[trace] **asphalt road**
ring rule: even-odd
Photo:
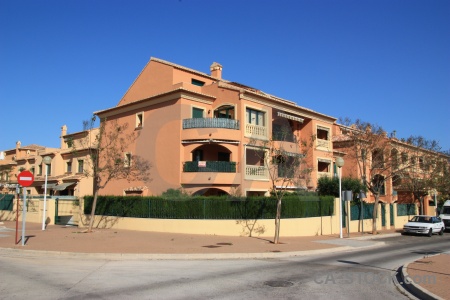
[[[392,279],[398,267],[407,262],[432,254],[450,251],[450,233],[441,237],[401,236],[378,240],[387,242],[385,246],[358,251],[351,251],[309,256],[273,259],[209,260],[112,260],[73,257],[58,257],[7,255],[0,256],[0,298],[6,299],[177,299],[330,299],[407,299],[393,284]]]

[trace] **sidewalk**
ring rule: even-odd
[[[20,241],[22,233],[21,224],[17,233],[19,244],[15,244],[16,234],[16,222],[0,221],[0,253],[11,253],[15,255],[27,254],[32,255],[48,254],[65,255],[73,257],[118,259],[221,259],[269,258],[307,255],[348,250],[359,248],[376,247],[384,244],[376,238],[399,235],[394,230],[382,231],[380,235],[374,236],[368,233],[352,233],[349,239],[345,233],[343,240],[337,235],[305,237],[280,237],[280,244],[272,244],[272,238],[264,237],[238,237],[207,235],[194,235],[109,229],[96,229],[91,233],[83,233],[85,229],[55,225],[50,225],[43,231],[40,223],[27,223],[25,230],[25,245]],[[444,282],[450,282],[450,255],[444,254],[425,258],[426,263],[419,261],[410,264],[404,268],[411,278],[425,274],[433,274],[436,278],[436,284],[419,283],[420,288],[425,289],[436,295],[446,298],[449,293],[448,285]]]
[[[348,239],[339,240],[336,235],[326,236],[300,237],[282,237],[279,244],[272,244],[272,237],[242,237],[207,235],[194,235],[170,233],[148,232],[127,230],[105,229],[94,229],[92,233],[84,233],[85,228],[69,227],[57,225],[50,225],[43,231],[40,223],[27,223],[25,230],[26,242],[23,247],[21,241],[15,245],[15,222],[3,221],[4,225],[8,231],[0,233],[0,248],[64,252],[90,253],[129,254],[222,254],[230,253],[239,254],[257,253],[261,254],[318,251],[334,251],[338,248],[346,247],[350,248],[366,246],[376,246],[377,242],[364,242]],[[19,223],[18,240],[20,240],[22,234],[21,225]]]

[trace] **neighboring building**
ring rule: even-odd
[[[190,194],[213,195],[229,194],[236,195],[267,195],[271,188],[268,172],[261,160],[261,152],[266,151],[251,143],[252,140],[266,141],[270,140],[283,142],[284,148],[296,154],[297,149],[295,141],[315,137],[314,145],[306,159],[312,173],[299,180],[300,184],[289,188],[315,190],[318,177],[323,176],[333,176],[333,156],[332,133],[336,119],[300,106],[294,103],[241,84],[222,79],[222,66],[214,62],[210,68],[211,73],[207,74],[152,57],[116,107],[94,113],[103,120],[129,124],[130,130],[139,132],[139,137],[134,143],[130,144],[124,155],[138,155],[152,164],[150,182],[128,182],[124,180],[112,180],[104,189],[100,190],[101,194],[127,195],[131,194],[146,195],[158,195],[170,188],[177,189],[181,187]]]
[[[89,166],[86,162],[88,160],[87,155],[88,146],[82,148],[80,142],[88,136],[94,136],[99,129],[71,134],[67,134],[67,127],[64,125],[61,132],[61,148],[51,148],[35,145],[31,145],[22,147],[20,140],[16,144],[16,148],[10,150],[2,151],[0,157],[0,193],[15,193],[17,184],[17,176],[22,170],[27,170],[34,174],[34,182],[31,186],[27,188],[27,193],[31,195],[43,195],[45,188],[45,176],[47,171],[47,195],[75,196],[80,197],[87,195],[92,195],[93,191],[92,178],[85,176],[85,168]],[[43,161],[43,157],[51,157],[51,163],[47,166]],[[75,152],[73,145],[78,145]]]
[[[378,142],[378,146],[373,149],[366,149],[360,148],[359,159],[366,157],[365,163],[367,180],[371,180],[377,176],[385,177],[384,184],[381,188],[380,201],[384,203],[412,203],[417,202],[412,192],[424,197],[424,203],[425,211],[431,201],[434,205],[434,199],[437,193],[435,188],[430,187],[429,180],[438,174],[441,176],[449,170],[450,156],[434,151],[427,150],[423,148],[417,147],[392,135],[383,134]],[[362,165],[354,158],[353,141],[349,136],[351,131],[355,131],[355,128],[342,125],[337,125],[333,139],[333,145],[335,152],[344,157],[345,161],[343,168],[343,177],[363,178]],[[376,197],[369,191],[366,195],[365,201],[370,202],[374,202]],[[361,141],[362,144],[368,141]]]

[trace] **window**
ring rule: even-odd
[[[372,152],[372,167],[375,168],[383,168],[384,166],[384,155],[382,150],[378,149],[377,149]]]
[[[407,163],[408,159],[408,154],[405,152],[404,151],[401,155],[402,163],[405,164]]]
[[[47,164],[49,165],[46,165],[46,173],[47,175],[51,175],[51,164]]]
[[[398,155],[398,151],[396,149],[392,149],[391,154],[392,167],[395,169],[398,168],[399,164]]]
[[[124,167],[129,167],[131,166],[132,154],[130,153],[125,153],[124,163]]]
[[[42,174],[42,165],[39,165],[38,168],[38,175],[41,176]]]
[[[235,114],[234,110],[234,106],[226,105],[220,107],[214,111],[214,116],[215,118],[219,118],[234,119],[234,114]]]
[[[332,162],[319,159],[318,162],[317,169],[318,167],[318,172],[325,173],[329,173],[330,171],[330,167],[331,163]]]
[[[78,160],[78,173],[83,173],[84,171],[84,161],[82,160]]]
[[[73,162],[69,161],[67,162],[66,163],[66,172],[68,173],[72,173],[72,163]]]
[[[195,79],[191,79],[191,84],[198,86],[204,86],[205,82]]]
[[[192,110],[192,118],[203,118],[203,114],[204,110],[202,109],[193,107]]]
[[[317,139],[326,140],[328,141],[329,139],[329,129],[325,127],[318,126],[317,129]]]
[[[193,152],[193,161],[203,161],[203,150],[199,149],[198,149]]]
[[[35,167],[31,167],[30,171],[34,176],[35,172]]]
[[[136,128],[140,128],[143,127],[143,112],[139,112],[141,113],[137,113],[136,116]]]
[[[385,195],[385,178],[381,175],[375,175],[373,178],[372,183],[374,190],[379,192],[380,195]]]
[[[260,111],[249,108],[247,108],[246,111],[246,118],[248,123],[253,125],[264,126],[265,126],[265,113]]]
[[[218,161],[224,161],[229,162],[230,160],[230,153],[222,152],[218,152]]]

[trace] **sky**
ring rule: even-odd
[[[61,127],[67,125],[69,134],[83,130],[83,120],[89,120],[94,112],[115,107],[152,56],[209,74],[209,67],[214,61],[223,65],[223,79],[247,85],[332,117],[358,119],[381,126],[389,133],[395,130],[398,137],[420,136],[438,141],[443,150],[450,150],[450,1],[439,0],[240,0],[0,0],[0,151],[14,149],[18,140],[25,146],[33,144],[59,148]]]

